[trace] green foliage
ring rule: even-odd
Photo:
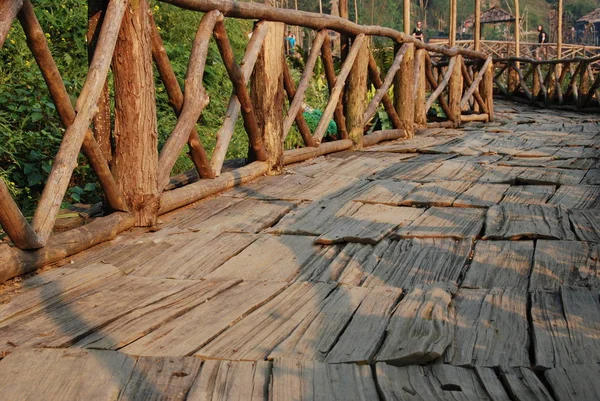
[[[41,193],[64,134],[62,126],[41,74],[27,45],[24,33],[19,23],[15,21],[0,53],[0,179],[4,180],[26,215],[31,215]],[[87,73],[88,59],[86,40],[87,22],[87,8],[77,0],[37,0],[35,4],[35,12],[45,33],[51,51],[73,103],[80,92]],[[192,43],[202,14],[184,10],[160,3],[153,6],[156,22],[175,73],[182,88],[184,81]],[[204,84],[211,100],[196,127],[207,152],[211,153],[216,141],[215,135],[221,125],[232,89],[215,42],[211,41],[208,54],[204,79]],[[64,201],[70,203],[92,203],[100,200],[100,189],[86,159],[81,155]],[[175,126],[177,118],[169,104],[165,89],[156,72],[156,88],[159,147],[161,147]],[[252,21],[227,19],[226,26],[236,57],[240,62],[247,42],[247,34],[252,28]],[[240,121],[236,127],[228,152],[227,158],[246,157],[248,148],[247,137]],[[185,150],[174,166],[175,173],[194,168]],[[109,73],[109,87],[112,78]]]
[[[322,110],[315,109],[311,111],[304,112],[303,115],[311,131],[314,132],[323,114]],[[332,119],[328,124],[326,132],[324,136],[326,137],[335,135],[337,132],[337,125]]]

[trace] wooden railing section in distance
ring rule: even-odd
[[[338,17],[270,7],[262,4],[215,0],[169,0],[164,2],[204,13],[193,43],[183,90],[179,85],[146,1],[138,0],[134,8],[127,0],[109,0],[101,24],[91,23],[93,53],[84,85],[73,108],[30,0],[0,0],[0,48],[16,18],[23,27],[31,50],[42,72],[66,131],[32,221],[28,222],[11,196],[4,181],[0,180],[0,224],[14,245],[0,245],[0,282],[115,237],[118,233],[133,226],[152,225],[160,215],[264,174],[278,174],[283,165],[350,148],[358,149],[385,140],[412,136],[416,126],[431,124],[455,127],[466,121],[489,121],[493,119],[492,85],[493,81],[492,59],[485,54],[466,49],[448,48],[429,45],[389,28],[359,25]],[[80,151],[87,157],[102,187],[110,214],[82,227],[54,235],[52,231]],[[210,102],[202,83],[209,43],[215,40],[233,87],[226,114],[212,156],[206,151],[195,127],[205,107]],[[284,23],[313,29],[317,32],[298,84],[292,79],[283,51]],[[329,100],[315,131],[311,132],[302,114],[302,106],[315,64],[320,56],[329,88]],[[152,132],[156,130],[152,58],[179,120],[159,154]],[[236,63],[223,20],[227,17],[257,20],[242,61]],[[225,157],[240,113],[247,134],[249,147],[248,165],[231,171],[222,171]],[[175,161],[186,145],[200,180],[175,189],[168,184]],[[369,45],[371,36],[382,36],[393,40],[396,45],[394,61],[383,77],[377,67]],[[335,67],[327,30],[335,30],[350,40],[350,46],[338,72]],[[382,104],[394,129],[365,135],[365,129]],[[110,116],[112,103],[120,118],[114,129],[120,132],[119,142],[111,155],[109,126],[100,123],[99,113]],[[283,143],[295,123],[306,147],[284,151]],[[107,76],[111,63],[115,80],[114,103],[108,100]],[[337,141],[324,141],[325,131],[332,119],[337,123]],[[139,52],[138,56],[123,61],[123,54],[132,41],[141,42],[128,50]],[[428,112],[436,104],[443,112],[430,122]],[[375,94],[370,100],[367,96],[370,83],[375,87]]]
[[[499,93],[505,96],[523,100],[529,103],[545,106],[569,106],[582,109],[600,110],[600,72],[594,72],[591,66],[600,60],[600,55],[593,58],[575,58],[543,61],[524,58],[511,58],[495,60],[496,68],[494,83]]]
[[[520,55],[529,58],[541,58],[547,60],[552,60],[557,58],[557,43],[546,43],[542,44],[531,42],[520,42],[519,47],[520,51]],[[501,59],[515,57],[515,45],[514,41],[506,41],[480,40],[481,51],[491,56],[495,59]],[[600,46],[591,46],[580,44],[567,44],[563,43],[561,46],[561,58],[567,59],[578,58],[591,58],[600,55]],[[457,40],[456,47],[467,49],[473,49],[474,44],[472,40]],[[448,40],[437,40],[433,42],[439,45],[448,43]],[[600,60],[592,64],[592,68],[600,68]]]

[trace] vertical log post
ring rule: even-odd
[[[353,149],[361,149],[363,146],[363,134],[365,121],[363,121],[363,117],[367,103],[367,82],[369,55],[368,41],[364,40],[361,44],[355,44],[361,46],[354,62],[348,78],[348,85],[346,93],[346,120],[349,137],[353,142]]]
[[[450,77],[448,86],[449,98],[449,104],[451,115],[447,117],[453,124],[454,128],[460,126],[461,120],[461,110],[460,103],[462,96],[462,87],[463,87],[461,66],[463,62],[461,54],[456,56],[456,63]]]
[[[415,82],[414,86],[415,112],[415,123],[417,127],[423,127],[427,125],[426,107],[426,86],[427,82],[425,69],[426,67],[426,56],[427,50],[423,49],[418,49],[415,53]]]
[[[480,84],[480,93],[487,107],[488,115],[488,121],[493,121],[494,117],[494,103],[493,96],[494,74],[494,66],[492,61],[484,73],[483,81]]]
[[[408,35],[411,31],[410,30],[410,0],[403,0],[403,23],[404,33]]]
[[[406,133],[406,137],[410,138],[414,136],[414,113],[415,109],[414,102],[414,69],[415,47],[413,42],[404,46],[408,46],[402,61],[400,70],[396,74],[394,82],[394,100],[397,113],[402,123],[402,127]],[[399,51],[400,47],[399,44],[395,50]]]
[[[267,162],[270,174],[276,174],[281,172],[283,168],[283,107],[284,103],[283,72],[282,60],[284,56],[284,24],[277,22],[268,22],[268,32],[251,77],[251,98],[257,122],[262,134],[263,141],[267,154]],[[257,158],[251,151],[248,156],[252,162]]]
[[[473,37],[474,41],[474,51],[480,51],[481,29],[481,0],[475,0],[474,15]]]
[[[454,47],[455,45],[456,40],[457,10],[457,0],[450,0],[450,24],[449,41],[450,47]]]
[[[124,194],[127,203],[134,216],[136,226],[150,226],[155,224],[159,206],[159,196],[157,184],[157,162],[158,158],[157,139],[157,128],[154,79],[153,75],[148,4],[146,0],[130,0],[120,28],[113,59],[113,67],[115,90],[115,152],[113,162],[113,172],[118,183]]]
[[[557,51],[556,59],[562,59],[563,31],[563,0],[558,0],[557,9],[557,46],[556,53]],[[556,80],[561,75],[562,71],[562,65],[557,63],[556,68],[556,73],[557,75]]]

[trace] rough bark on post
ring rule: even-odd
[[[157,162],[158,158],[157,141],[157,128],[154,81],[152,63],[149,16],[149,8],[146,0],[130,0],[121,26],[113,58],[113,68],[115,88],[115,154],[113,160],[113,172],[117,181],[125,196],[127,204],[134,214],[136,226],[150,226],[155,224],[159,206],[159,195],[157,187]]]
[[[427,51],[424,49],[418,49],[415,53],[415,83],[414,87],[415,111],[415,124],[419,127],[423,127],[427,125],[426,106],[426,83],[427,83],[425,70],[426,66],[426,55]]]
[[[363,146],[363,133],[365,121],[363,121],[363,117],[367,103],[367,82],[369,55],[368,41],[363,41],[350,72],[346,94],[346,120],[349,137],[353,142],[353,149],[361,149]]]
[[[394,100],[397,113],[402,123],[402,127],[406,132],[407,139],[414,136],[414,82],[414,43],[409,43],[406,51],[400,69],[396,75],[394,82]],[[400,46],[397,46],[396,51],[399,51]]]
[[[111,128],[111,117],[109,91],[106,81],[98,103],[98,111],[93,120],[93,128],[94,136],[106,160],[110,163],[112,159]],[[88,59],[91,62],[95,50],[98,37],[104,18],[104,14],[109,1],[105,0],[88,0],[88,30],[87,34],[88,50]]]
[[[461,120],[461,110],[460,103],[462,96],[462,90],[463,84],[461,67],[462,61],[462,55],[456,55],[457,59],[448,84],[449,101],[448,101],[451,113],[448,119],[453,122],[453,126],[457,127],[460,126]]]
[[[262,48],[257,60],[251,79],[251,98],[257,122],[262,134],[263,141],[267,154],[267,162],[270,174],[276,174],[282,171],[283,167],[283,108],[285,92],[283,86],[283,66],[281,61],[284,56],[284,24],[277,22],[268,22],[268,31]],[[251,151],[248,156],[251,161],[257,159]]]

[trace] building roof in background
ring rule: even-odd
[[[584,22],[593,23],[600,22],[600,8],[598,8],[593,11],[587,14],[580,18],[577,22]]]

